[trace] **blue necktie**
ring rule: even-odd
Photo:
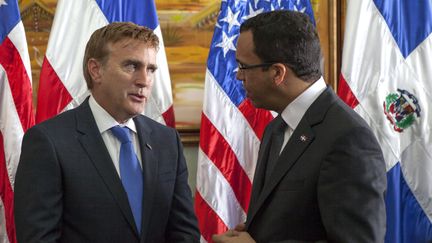
[[[130,130],[126,127],[115,126],[111,128],[113,135],[119,139],[121,143],[120,152],[119,163],[121,180],[124,188],[127,194],[129,202],[139,234],[141,231],[142,202],[143,192],[143,180],[142,171],[136,154],[134,150],[133,145],[131,141]]]

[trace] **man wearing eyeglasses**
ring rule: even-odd
[[[386,186],[385,164],[379,144],[368,126],[360,116],[342,102],[326,84],[321,75],[320,64],[321,53],[319,40],[316,30],[307,15],[298,12],[286,11],[276,11],[260,14],[244,22],[241,27],[237,45],[236,57],[238,64],[237,78],[242,81],[248,97],[256,107],[277,111],[278,115],[267,127],[264,133],[254,176],[252,194],[245,224],[241,224],[223,234],[213,236],[213,242],[383,242],[386,222],[384,197]]]

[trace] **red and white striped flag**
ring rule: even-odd
[[[239,223],[245,222],[248,208],[258,151],[265,126],[274,118],[270,111],[254,108],[246,95],[241,83],[235,77],[238,70],[235,58],[235,44],[239,34],[239,26],[245,20],[262,12],[278,9],[287,9],[305,12],[313,19],[313,13],[309,0],[260,0],[258,1],[222,1],[221,9],[216,26],[209,54],[205,84],[205,92],[201,124],[195,204],[195,210],[197,215],[202,236],[201,242],[211,241],[211,235],[225,232],[228,228],[233,228]]]
[[[153,0],[120,1],[86,0],[59,0],[57,6],[55,17],[48,44],[47,50],[41,71],[38,98],[36,119],[38,123],[54,116],[61,112],[78,106],[89,94],[82,70],[82,62],[87,41],[95,30],[104,26],[111,22],[128,21],[151,28],[160,39],[160,47],[157,57],[158,70],[156,74],[151,97],[145,108],[145,115],[161,123],[174,127],[175,125],[170,77],[160,28],[157,17],[155,5]]]
[[[22,138],[26,130],[34,124],[34,118],[32,106],[32,93],[30,63],[24,28],[20,15],[17,0],[0,0],[0,200],[0,242],[16,242],[15,229],[13,211],[13,188],[16,171],[20,155]]]

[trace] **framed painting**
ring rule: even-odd
[[[189,1],[179,0],[157,0],[156,4],[166,52],[172,84],[176,127],[179,131],[183,142],[187,144],[194,144],[198,142],[203,98],[204,92],[204,84],[207,58],[212,37],[220,6],[220,0],[193,0]]]

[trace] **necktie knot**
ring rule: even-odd
[[[122,144],[126,143],[131,142],[130,131],[129,133],[129,128],[125,127],[121,127],[117,125],[117,126],[112,127],[111,130],[114,136],[118,139],[119,139]]]
[[[280,115],[275,118],[275,122],[273,130],[273,133],[284,133],[286,129],[288,126],[286,122],[282,119],[281,115]]]

